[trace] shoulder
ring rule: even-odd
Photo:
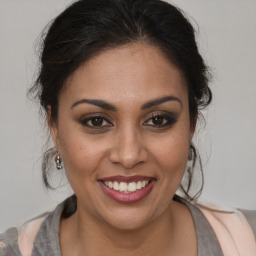
[[[42,224],[48,215],[48,213],[42,215],[41,216],[30,221],[29,221],[23,225],[22,226],[19,230],[18,235],[18,244],[22,255],[31,255],[34,246],[34,242],[37,234]]]
[[[64,213],[69,215],[76,211],[76,200],[74,200],[74,196],[72,196],[61,203],[51,212],[47,212],[27,222],[18,228],[10,228],[0,235],[0,256],[8,256],[37,255],[35,256],[44,255],[57,255],[61,255],[59,245],[59,228],[60,220]],[[68,206],[69,211],[63,211]]]
[[[219,221],[223,225],[228,226],[230,222],[237,221],[234,223],[238,224],[249,227],[249,228],[253,233],[256,241],[256,210],[245,210],[243,209],[226,207],[202,205],[203,204],[196,204],[196,205],[204,214],[205,215],[211,219],[214,219]]]
[[[217,207],[208,207],[201,205],[196,205],[203,213],[209,222],[213,229],[218,239],[223,251],[228,255],[256,255],[256,244],[255,240],[256,220],[256,211],[247,211],[236,209],[228,209]]]
[[[8,229],[3,233],[0,234],[0,255],[3,256],[13,255],[14,256],[21,256],[21,255],[18,244],[18,232],[17,228],[11,228],[9,229]]]
[[[20,227],[18,228],[15,227],[7,229],[5,232],[0,234],[0,256],[8,256],[13,255],[11,256],[31,255],[35,238],[39,230],[41,225],[47,216],[49,214],[47,213],[44,214],[27,222]]]
[[[245,216],[253,231],[255,237],[256,239],[256,210],[249,210],[239,209],[244,215]]]

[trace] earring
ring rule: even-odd
[[[57,156],[56,154],[54,161],[55,159],[56,169],[59,170],[63,169],[63,167],[61,163],[62,163],[62,161],[59,153],[57,150]]]
[[[193,160],[193,155],[194,151],[193,153],[193,148],[190,144],[189,153],[188,160],[191,161]]]

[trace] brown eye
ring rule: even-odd
[[[163,116],[156,116],[152,117],[152,123],[155,125],[163,125],[163,124],[165,120]]]
[[[101,126],[103,123],[104,119],[101,117],[95,117],[91,119],[91,125],[94,126]]]
[[[110,122],[105,118],[101,116],[93,116],[88,118],[82,119],[81,118],[80,122],[82,125],[92,129],[97,129],[104,128],[112,126],[111,122]]]
[[[177,116],[176,115],[172,113],[165,112],[163,113],[157,114],[153,113],[151,117],[144,122],[145,127],[146,126],[149,126],[155,128],[171,127],[177,120]]]

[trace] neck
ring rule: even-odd
[[[61,228],[65,232],[61,232],[61,241],[62,255],[92,255],[96,256],[105,255],[121,255],[125,256],[138,255],[170,255],[171,251],[176,252],[181,240],[179,214],[176,209],[176,202],[172,202],[171,206],[156,219],[152,221],[145,226],[132,230],[121,230],[113,227],[91,216],[87,216],[79,207],[76,213],[68,219],[62,221]],[[67,246],[64,246],[70,244],[72,248],[72,252]],[[180,255],[176,253],[175,255]]]

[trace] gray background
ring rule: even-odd
[[[256,55],[256,0],[218,0],[214,1],[206,0],[177,0],[172,2],[189,14],[192,21],[198,31],[198,41],[201,52],[212,70],[215,79],[211,85],[214,95],[214,100],[211,106],[205,114],[207,125],[199,129],[195,138],[203,158],[205,177],[205,186],[201,200],[205,202],[211,202],[224,205],[252,209],[256,209],[256,159],[256,73],[255,65]],[[43,121],[39,118],[37,105],[26,98],[26,92],[33,80],[37,65],[37,57],[34,44],[45,25],[62,10],[71,0],[0,0],[0,128],[0,230],[19,224],[40,213],[51,209],[71,192],[70,188],[65,185],[65,179],[61,177],[63,186],[55,192],[45,191],[42,185],[40,167],[40,160],[47,131],[43,126]],[[60,181],[56,172],[54,178],[56,186]]]

